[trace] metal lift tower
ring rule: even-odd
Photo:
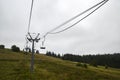
[[[28,33],[29,37],[26,38],[32,43],[32,49],[31,62],[31,68],[30,69],[32,73],[34,70],[34,43],[39,41],[41,39],[37,37],[41,34],[38,33],[36,37],[33,39],[31,35],[29,34],[31,33]]]

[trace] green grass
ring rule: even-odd
[[[41,54],[35,54],[35,58],[34,71],[32,74],[30,71],[30,64],[31,56],[30,54],[26,55],[21,52],[22,53],[17,53],[13,52],[10,50],[4,49],[0,49],[0,80],[120,80],[120,69],[111,68],[105,69],[104,66],[93,67],[89,65],[88,64],[88,68],[84,68],[82,67],[76,66],[77,63],[75,62],[67,61],[51,57]]]

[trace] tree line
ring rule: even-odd
[[[56,57],[57,58],[61,58],[60,54],[57,54],[53,52],[49,51],[47,51],[46,54],[48,56]]]
[[[89,64],[97,67],[97,65],[106,66],[107,68],[107,66],[115,68],[120,68],[120,53],[106,54],[102,54],[90,55],[86,55],[80,56],[82,55],[75,55],[71,54],[67,53],[69,54],[65,54],[61,56],[59,55],[61,54],[56,54],[53,52],[47,51],[46,54],[48,56],[50,56],[63,59],[64,60],[68,60],[77,62],[88,63]]]
[[[18,46],[14,45],[12,45],[11,48],[12,51],[16,52],[20,52],[20,48]],[[0,49],[5,49],[5,45],[1,44],[0,47]]]
[[[15,52],[20,52],[20,51],[20,48],[18,46],[14,45],[12,45],[11,48],[12,51]],[[26,48],[24,48],[23,51],[21,51],[22,52],[26,53],[24,54],[31,53],[32,52],[30,48],[28,47]],[[5,45],[1,44],[0,47],[0,49],[5,49]],[[39,54],[39,50],[35,50],[35,53],[38,54]]]

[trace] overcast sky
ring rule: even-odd
[[[88,54],[97,54],[120,52],[120,35],[119,37],[120,31],[120,0],[109,0],[107,3],[94,13],[90,16],[75,26],[64,32],[57,34],[52,35],[48,35],[46,38],[45,47],[46,45],[46,50],[39,50],[43,52],[48,51],[54,51],[54,52],[63,54],[68,53],[79,54],[83,55]],[[40,33],[40,36],[44,35],[45,33],[59,25],[65,21],[71,18],[81,12],[103,0],[34,0],[33,12],[32,17],[30,31],[31,33],[35,32],[36,33]],[[18,46],[22,49],[24,48],[25,44],[25,36],[27,32],[28,26],[27,28],[28,23],[29,13],[31,4],[31,0],[0,0],[0,44],[4,44],[7,48],[9,48],[14,44]],[[35,45],[35,49],[40,49],[42,39],[40,42]],[[58,31],[61,30],[60,28]]]

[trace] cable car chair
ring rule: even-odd
[[[42,41],[42,47],[41,45],[40,49],[46,49],[46,47],[44,45],[45,39],[45,35],[44,37],[44,41]]]

